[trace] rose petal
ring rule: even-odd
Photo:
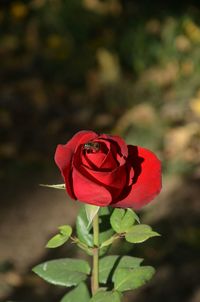
[[[90,155],[90,153],[84,152],[87,150],[84,150],[83,145],[79,145],[79,146],[74,154],[73,159],[73,165],[75,165],[78,170],[81,165],[82,165],[90,169],[94,170],[98,170],[98,168],[97,164],[101,164],[101,163],[105,156],[105,154],[99,152],[97,153],[91,153],[91,155],[94,155],[94,161],[93,163],[92,160],[93,158],[90,159],[88,155]],[[95,159],[95,157],[96,157],[98,158]]]
[[[102,134],[95,139],[94,142],[98,142],[100,145],[100,149],[98,152],[94,153],[87,153],[82,157],[82,161],[85,166],[96,170],[100,170],[98,168],[114,170],[113,169],[120,165],[119,164],[123,165],[128,154],[127,147],[125,143],[120,137],[116,136],[111,136],[104,134]],[[105,153],[105,156],[102,155]]]
[[[103,186],[110,192],[112,196],[112,200],[116,199],[120,195],[124,188],[124,187],[128,185],[127,183],[128,181],[127,175],[129,175],[129,173],[127,173],[127,168],[125,165],[117,168],[110,172],[106,172],[98,171],[91,170],[85,167],[82,169],[81,173],[85,175],[89,179],[93,182]]]
[[[120,163],[119,163],[117,159],[119,155],[117,152],[117,148],[119,151],[119,148],[114,141],[112,142],[111,140],[107,141],[106,139],[101,139],[99,140],[100,144],[103,140],[103,144],[105,142],[107,144],[108,150],[107,154],[102,162],[100,168],[102,169],[100,170],[107,169],[105,170],[109,169],[112,170],[118,167]],[[124,164],[124,160],[123,158],[123,162]]]
[[[75,134],[69,142],[71,142],[71,143],[76,141],[77,142],[76,147],[77,147],[81,144],[83,144],[93,140],[98,137],[98,134],[92,131],[80,131],[76,134]]]
[[[99,206],[105,206],[109,205],[112,200],[112,197],[110,193],[104,186],[100,185],[95,182],[91,181],[87,176],[88,175],[85,176],[74,167],[72,175],[74,187],[74,192],[78,200],[85,203],[93,204]]]
[[[80,131],[72,137],[73,138],[66,143],[68,144],[62,145],[58,145],[56,149],[55,156],[55,161],[60,170],[65,182],[66,186],[66,188],[71,198],[76,199],[76,196],[75,196],[73,191],[71,169],[71,164],[74,153],[76,149],[79,145],[97,137],[96,133],[92,131]]]
[[[88,157],[86,153],[84,154],[82,154],[80,153],[81,160],[83,165],[86,167],[90,168],[91,169],[97,170],[98,168],[97,164],[99,164],[99,161],[101,165],[101,162],[104,158],[105,156],[106,155],[101,153],[101,155],[99,155],[96,161],[94,160],[93,162],[91,157],[91,159],[89,158]]]
[[[104,187],[111,193],[113,198],[118,197],[120,193],[121,193],[125,186],[128,186],[129,182],[129,177],[127,177],[131,174],[126,170],[131,168],[126,164],[113,169],[110,172],[108,169],[108,171],[100,169],[94,169],[94,167],[93,166],[89,167],[85,165],[83,165],[83,161],[81,157],[82,153],[81,146],[79,146],[73,157],[72,165],[74,170],[75,169],[78,171],[88,179],[92,182]]]
[[[113,152],[117,149],[116,148],[115,144],[112,144],[112,142],[105,139],[99,139],[99,138],[94,141],[97,142],[100,144],[100,149],[98,152],[94,153],[86,153],[86,160],[87,160],[92,163],[91,167],[94,168],[95,165],[98,168],[94,170],[99,170],[99,168],[106,169],[114,169],[119,165],[117,161],[117,152]],[[114,157],[113,155],[114,153]]]
[[[148,203],[160,192],[162,184],[161,183],[161,161],[157,158],[155,154],[148,150],[140,147],[133,146],[129,146],[129,161],[130,159],[134,169],[133,185],[129,187],[125,193],[126,197],[123,198],[119,201],[115,203],[111,204],[111,206],[116,207],[120,207],[125,208],[130,207],[135,209],[139,209]]]
[[[87,162],[87,166],[90,167],[94,168],[95,166],[98,169],[101,165],[104,160],[106,155],[100,151],[99,151],[95,153],[86,153],[84,156],[85,161],[83,162]]]
[[[114,157],[112,151],[112,147],[111,150],[110,149],[108,153],[104,158],[104,159],[101,164],[100,169],[103,170],[112,170],[118,167],[119,165],[118,160],[117,162],[117,157]]]
[[[66,186],[66,189],[68,193],[72,199],[76,199],[75,195],[74,195],[72,182],[71,173],[71,159],[73,155],[73,150],[70,149],[65,146],[67,145],[58,145],[56,149],[55,156],[55,161],[60,170]]]
[[[114,135],[109,135],[103,134],[99,136],[99,139],[104,139],[105,141],[109,141],[111,144],[114,152],[114,148],[115,150],[115,156],[114,156],[118,162],[122,165],[124,163],[124,159],[127,158],[128,154],[128,148],[125,142],[121,137]]]

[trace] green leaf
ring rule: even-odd
[[[143,258],[139,258],[130,256],[125,256],[121,257],[121,258],[117,267],[117,269],[120,268],[134,268],[139,267],[141,263],[142,263],[144,259]]]
[[[118,237],[114,235],[114,236],[111,237],[107,240],[102,243],[100,247],[101,248],[111,245],[115,240],[119,238],[120,237]]]
[[[48,242],[46,246],[48,248],[54,248],[58,247],[62,245],[66,242],[67,242],[70,236],[71,236],[72,230],[71,226],[67,225],[63,225],[59,227],[60,234],[57,234],[51,238]]]
[[[61,235],[62,233],[62,235],[70,237],[72,233],[72,227],[68,225],[61,225],[63,226],[59,226],[58,228],[60,232]]]
[[[65,189],[65,184],[51,184],[53,185],[45,184],[40,184],[40,186],[52,188],[57,189]]]
[[[67,287],[79,284],[80,282],[85,280],[90,272],[90,267],[88,263],[86,261],[78,259],[64,258],[66,259],[62,259],[47,261],[34,267],[32,272],[34,272],[46,281],[52,284],[57,285],[65,286]]]
[[[117,271],[115,275],[114,282],[114,288],[119,291],[121,292],[135,289],[143,285],[148,281],[151,279],[155,272],[154,268],[150,266],[146,266],[142,267],[139,267],[134,269],[122,268],[118,270]]]
[[[98,291],[91,299],[90,302],[120,302],[121,300],[121,294],[119,292],[115,291],[106,291],[100,290],[102,291]]]
[[[92,227],[90,225],[88,228],[88,221],[84,205],[83,204],[80,208],[79,213],[76,220],[76,227],[77,235],[80,241],[84,243],[90,247],[94,246],[93,245],[93,237],[91,231]]]
[[[84,302],[89,302],[90,298],[90,295],[87,286],[86,287],[85,283],[80,283],[77,287],[72,290],[63,297],[60,302],[75,302],[79,301]]]
[[[130,208],[126,210],[131,211],[133,216],[136,221],[140,224],[140,219],[136,213],[131,209]]]
[[[110,222],[110,209],[107,207],[101,207],[99,211],[99,232],[100,230],[99,239],[99,243],[100,245],[105,241],[109,239],[114,233],[114,232],[111,227]],[[107,248],[103,249],[106,250],[107,250]],[[101,250],[100,253],[101,255]]]
[[[161,235],[156,232],[152,231],[152,229],[150,226],[142,224],[134,226],[132,226],[125,235],[125,238],[128,242],[133,243],[139,243],[143,242],[152,237],[159,236]]]
[[[136,218],[135,214],[132,210],[128,209],[127,210],[123,209],[116,208],[113,212],[111,216],[110,221],[112,227],[117,233],[121,233],[125,232],[131,227],[132,227],[135,222]]]
[[[88,226],[87,226],[88,228],[91,224],[95,215],[96,215],[99,210],[100,207],[98,206],[87,204],[85,204],[85,209],[88,222]]]
[[[111,256],[107,256],[100,259],[99,264],[99,279],[100,283],[106,284],[108,281],[108,279],[112,277],[112,279],[114,279],[114,277],[118,269],[123,268],[135,268],[139,267],[143,260],[142,258],[138,258],[129,256],[123,256],[123,257],[116,255],[109,255]]]
[[[111,256],[107,256],[100,259],[99,264],[99,282],[105,284],[107,283],[109,276],[113,268],[117,262],[120,258],[120,256],[116,255],[109,255]]]
[[[49,240],[46,245],[47,248],[56,248],[60,246],[61,246],[68,241],[69,237],[70,236],[66,236],[59,234],[56,235]]]
[[[93,239],[92,228],[91,224],[88,228],[88,221],[85,209],[85,208],[84,204],[80,209],[76,222],[76,228],[78,239],[85,244],[90,247],[94,246],[93,245]],[[110,212],[109,208],[105,207],[100,207],[99,212],[99,230],[100,228],[99,241],[100,245],[102,244],[101,243],[109,239],[114,233],[110,225]],[[107,247],[100,249],[100,255],[102,255],[107,249]]]

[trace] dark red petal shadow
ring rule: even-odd
[[[121,137],[114,135],[109,135],[103,134],[99,136],[99,139],[104,139],[110,142],[112,146],[116,148],[116,156],[117,156],[116,160],[121,164],[125,163],[124,162],[124,158],[127,158],[128,154],[128,148],[125,142]]]

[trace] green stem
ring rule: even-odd
[[[92,277],[91,284],[92,294],[94,295],[97,291],[99,287],[99,222],[98,211],[93,220],[93,242],[94,246],[93,251],[93,264]]]

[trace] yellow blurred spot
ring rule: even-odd
[[[193,73],[194,69],[194,65],[192,60],[188,60],[183,62],[182,63],[180,67],[181,69],[181,73],[185,76],[189,76]]]
[[[14,271],[9,271],[11,272],[7,272],[4,277],[6,282],[10,285],[11,285],[15,287],[21,286],[23,282],[22,278],[18,273]]]
[[[198,116],[200,117],[200,97],[196,97],[198,98],[193,98],[190,103],[190,107],[193,112]]]
[[[199,145],[199,138],[196,146],[195,143],[195,137],[199,137],[199,124],[197,123],[190,123],[190,124],[172,129],[166,133],[164,141],[165,143],[165,151],[169,159],[170,158],[178,158],[186,160],[194,161],[199,160],[199,154],[200,150]]]
[[[15,144],[11,143],[3,143],[5,144],[1,144],[0,147],[0,156],[8,158],[11,158],[15,156],[17,152],[17,148]]]
[[[121,13],[122,8],[119,0],[110,0],[106,2],[107,1],[95,0],[83,0],[83,5],[89,10],[91,10],[101,14],[105,14],[110,13],[114,15],[117,15]]]
[[[190,39],[191,41],[196,43],[200,42],[200,27],[195,24],[192,20],[187,20],[184,25],[185,31],[187,35]]]
[[[99,48],[101,49],[98,49],[97,54],[96,54],[99,67],[99,72],[100,80],[104,83],[112,83],[118,81],[120,77],[120,67],[118,57],[107,50],[103,48]]]
[[[156,66],[148,69],[143,73],[139,81],[140,85],[143,86],[148,85],[146,84],[152,83],[158,86],[163,87],[167,87],[176,81],[178,76],[178,66],[177,61],[173,61],[168,63],[167,63],[165,67]]]
[[[59,35],[53,34],[51,35],[47,38],[47,43],[48,47],[53,49],[60,48],[62,46],[63,42],[62,36],[61,38]]]
[[[29,10],[27,5],[22,4],[24,3],[18,2],[17,3],[13,3],[11,7],[11,14],[14,18],[18,19],[22,19],[27,16]]]
[[[52,34],[48,36],[46,41],[47,47],[45,51],[46,51],[46,55],[52,58],[59,60],[65,60],[68,56],[71,50],[72,46],[70,39],[66,39],[66,37],[59,36],[58,34]]]
[[[154,35],[160,34],[161,28],[161,24],[159,20],[155,19],[153,19],[149,20],[146,24],[146,31],[152,34],[156,34]]]
[[[177,36],[175,41],[175,45],[178,51],[183,52],[188,52],[191,48],[191,44],[188,38],[184,35],[180,35],[178,36]]]
[[[146,128],[150,127],[155,124],[157,120],[157,116],[155,110],[150,104],[146,103],[142,103],[142,104],[134,106],[130,109],[124,114],[122,116],[118,121],[114,130],[114,133],[121,133],[119,134],[125,133],[127,129],[131,126],[135,125],[139,126],[141,125]]]

